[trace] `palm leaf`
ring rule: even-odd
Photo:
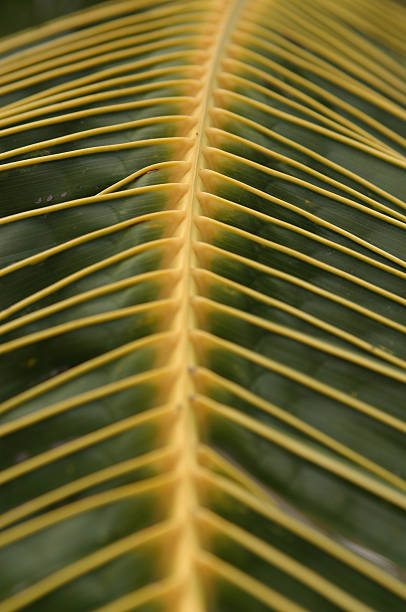
[[[406,609],[406,451],[405,182],[406,8],[393,0],[282,0],[203,0],[119,0],[97,4],[1,39],[0,190],[1,408],[0,608],[2,612],[59,610],[215,612],[241,610],[384,612]],[[31,1],[27,24],[67,13],[69,6],[56,3],[38,15]],[[4,28],[11,33],[13,3],[4,3]]]

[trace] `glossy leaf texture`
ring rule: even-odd
[[[95,5],[0,40],[0,611],[57,611],[282,612],[403,612],[406,604],[406,129],[406,8],[393,0],[167,0],[117,0]]]

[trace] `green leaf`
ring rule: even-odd
[[[406,8],[394,0],[279,0],[163,0],[126,0],[47,3],[27,0],[1,5],[0,129],[0,611],[195,612],[274,611],[283,612],[403,612],[406,604],[406,186]]]

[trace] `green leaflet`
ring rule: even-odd
[[[4,36],[0,41],[0,535],[0,610],[225,612],[233,610],[296,612],[403,612],[406,598],[406,476],[405,472],[406,324],[405,190],[406,8],[394,0],[313,0],[169,1],[138,0],[47,6],[30,1],[0,7]]]

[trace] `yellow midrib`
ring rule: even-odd
[[[174,359],[181,373],[177,382],[174,400],[179,412],[174,441],[179,449],[178,473],[179,477],[178,491],[175,500],[174,514],[182,526],[175,558],[174,573],[180,577],[181,585],[178,612],[204,612],[205,609],[194,568],[198,549],[198,542],[194,527],[194,513],[198,502],[194,482],[194,476],[196,463],[197,433],[190,401],[193,389],[189,371],[194,364],[194,356],[189,337],[190,330],[193,326],[193,316],[190,306],[190,300],[195,292],[191,273],[194,263],[193,244],[197,230],[194,225],[194,218],[198,208],[199,172],[205,166],[202,153],[205,142],[205,132],[209,119],[209,110],[219,64],[230,32],[243,0],[225,0],[221,15],[212,34],[212,43],[202,79],[202,85],[198,97],[199,103],[193,114],[196,123],[192,129],[195,136],[195,142],[189,155],[191,167],[183,181],[188,184],[188,191],[184,198],[184,208],[186,215],[182,230],[183,247],[179,256],[181,279],[178,289],[180,308],[175,324],[180,333]]]

